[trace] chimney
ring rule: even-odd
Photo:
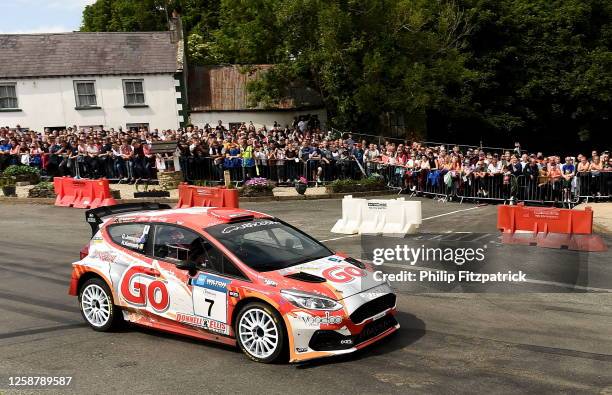
[[[168,22],[169,24],[169,30],[171,33],[171,42],[176,43],[183,40],[183,33],[182,22],[180,14],[177,10],[174,10]]]

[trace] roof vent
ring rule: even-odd
[[[228,209],[221,208],[217,209],[212,209],[208,211],[209,214],[225,222],[229,223],[246,221],[254,219],[254,215],[250,211],[237,209]]]

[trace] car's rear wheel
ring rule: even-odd
[[[81,288],[79,294],[79,304],[82,315],[86,322],[96,331],[107,331],[116,328],[122,320],[121,311],[114,306],[112,294],[106,282],[99,278],[93,278],[86,281]]]
[[[247,305],[240,311],[237,317],[235,332],[239,346],[244,353],[251,359],[257,362],[270,363],[279,360],[286,345],[286,337],[282,319],[276,310],[263,303],[255,302]]]

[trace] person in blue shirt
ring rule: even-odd
[[[574,177],[576,173],[576,168],[571,157],[566,157],[564,163],[561,167],[562,178],[563,192],[563,202],[571,202],[571,194],[570,194],[572,186],[572,182]]]
[[[10,153],[12,146],[7,138],[3,138],[1,139],[0,140],[0,172],[4,170],[9,164],[10,158]]]
[[[311,152],[312,154],[312,150],[311,148],[306,140],[304,140],[302,144],[302,147],[300,147],[299,156],[303,161],[307,161],[310,157]]]
[[[574,176],[575,172],[575,166],[573,163],[573,159],[570,157],[566,157],[564,163],[561,167],[561,169],[564,179],[567,175],[570,179]]]

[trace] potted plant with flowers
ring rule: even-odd
[[[295,185],[295,189],[299,195],[304,195],[308,187],[308,182],[306,178],[302,176],[296,181]]]
[[[262,177],[256,177],[250,179],[246,181],[243,187],[240,192],[241,196],[248,197],[254,197],[273,196],[273,189],[275,185],[267,179]]]

